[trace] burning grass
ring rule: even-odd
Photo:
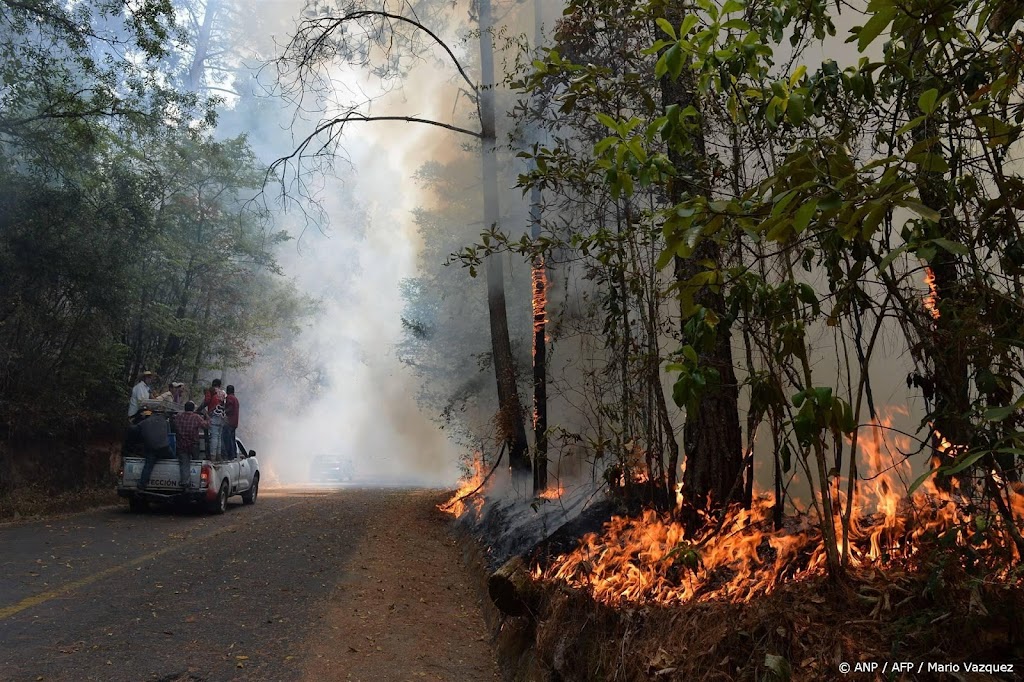
[[[459,481],[458,489],[448,501],[437,506],[439,510],[458,518],[464,515],[468,509],[473,508],[475,516],[479,517],[484,503],[483,496],[476,494],[483,487],[485,480],[484,464],[480,453],[477,453],[470,463],[468,474]]]
[[[821,531],[813,513],[787,517],[781,529],[775,529],[772,518],[774,502],[770,496],[755,500],[751,509],[731,508],[721,520],[707,518],[702,530],[688,536],[685,528],[670,515],[647,510],[637,517],[613,517],[602,533],[586,535],[577,550],[557,558],[549,567],[536,567],[534,575],[584,590],[600,601],[614,606],[626,603],[680,604],[695,601],[749,602],[754,597],[774,592],[780,585],[824,576],[826,559]],[[884,422],[873,429],[875,437],[862,444],[869,471],[855,501],[849,536],[849,568],[856,570],[875,568],[913,572],[920,567],[921,558],[941,546],[959,549],[963,560],[992,581],[1017,583],[1008,570],[1016,552],[994,509],[972,508],[966,496],[939,490],[929,482],[914,496],[906,496],[906,480],[910,480],[910,466],[905,458],[887,464],[893,453],[908,451],[904,443],[891,450],[884,439],[890,424]],[[1024,497],[1012,493],[1011,506],[1024,521]],[[836,536],[842,538],[842,530],[837,522]]]
[[[1021,611],[1024,599],[1019,589],[970,582],[964,575],[931,567],[922,573],[856,571],[848,585],[838,588],[819,578],[780,585],[778,590],[743,603],[695,601],[671,606],[650,604],[625,608],[593,601],[586,592],[548,582],[544,601],[531,624],[520,618],[506,624],[499,635],[499,656],[509,665],[529,659],[535,672],[530,679],[597,680],[710,680],[750,682],[786,678],[794,682],[842,679],[837,666],[841,662],[900,660],[931,661],[1019,661],[1023,653]],[[965,679],[928,675],[917,679]],[[775,677],[772,668],[789,672]],[[861,674],[854,679],[876,679]]]

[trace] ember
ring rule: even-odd
[[[929,293],[923,297],[923,303],[924,307],[928,312],[934,321],[940,319],[940,312],[938,308],[938,294],[935,282],[935,276],[933,270],[929,267],[925,265],[925,274],[924,281],[927,285],[929,289]]]
[[[532,297],[533,328],[535,333],[542,332],[545,328],[547,321],[547,282],[546,265],[543,257],[538,257],[535,262],[532,269],[533,299]]]

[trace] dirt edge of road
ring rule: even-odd
[[[382,490],[382,512],[371,520],[351,559],[349,574],[340,576],[321,623],[320,634],[312,644],[303,680],[350,680],[354,682],[389,679],[399,680],[496,681],[501,680],[493,647],[492,630],[485,615],[491,607],[481,586],[483,570],[473,564],[465,539],[460,537],[450,518],[435,509],[448,495],[432,491],[394,493]]]
[[[123,503],[117,495],[114,484],[99,486],[92,486],[76,490],[56,491],[37,486],[27,486],[0,494],[0,527],[13,524],[36,521],[60,519],[105,508],[112,508]]]

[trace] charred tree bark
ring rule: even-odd
[[[738,386],[733,366],[730,328],[726,323],[727,315],[724,296],[705,287],[693,297],[695,303],[718,314],[720,320],[713,348],[706,352],[698,352],[701,365],[717,370],[721,379],[720,386],[705,393],[701,400],[696,414],[687,414],[684,429],[684,452],[686,464],[683,491],[688,503],[696,507],[718,507],[740,499],[742,494],[733,487],[743,465],[741,432],[738,413]],[[692,150],[688,156],[670,145],[669,156],[679,174],[670,187],[670,200],[678,204],[686,194],[709,196],[710,188],[702,164],[707,157],[703,132],[696,127],[691,137]],[[675,258],[675,276],[678,282],[685,282],[703,270],[702,261],[721,264],[721,249],[716,241],[705,239],[698,244],[690,258]],[[663,76],[661,83],[663,106],[678,105],[682,110],[691,105],[700,113],[700,105],[690,75],[684,70],[679,79],[673,80],[670,75]],[[681,25],[685,13],[683,3],[670,2],[663,5],[663,17],[675,26]]]
[[[526,562],[520,555],[511,559],[489,577],[488,582],[488,592],[492,601],[501,612],[510,616],[526,616],[535,612],[541,596],[541,590],[533,580]]]
[[[533,322],[534,326],[533,355],[533,371],[534,405],[533,422],[535,445],[535,451],[533,465],[533,489],[536,494],[544,490],[548,487],[547,429],[546,358],[546,317],[547,271],[544,257],[537,257],[533,267]]]
[[[534,430],[533,487],[534,494],[543,491],[548,487],[547,430],[546,354],[547,292],[548,288],[547,265],[543,256],[538,256],[533,265],[533,371],[534,402],[533,425]],[[541,237],[542,199],[540,187],[534,186],[531,190],[531,238],[537,240]],[[535,45],[540,45],[542,38],[541,2],[534,0],[534,37]]]
[[[510,465],[513,470],[530,471],[529,450],[526,435],[523,410],[519,399],[516,367],[512,355],[508,328],[503,265],[498,256],[487,257],[485,265],[488,289],[488,303],[493,362],[496,377],[502,435],[509,446]],[[498,197],[495,106],[494,97],[494,64],[492,38],[493,21],[490,0],[479,0],[480,49],[482,82],[479,91],[479,104],[481,124],[482,162],[482,174],[484,194],[484,229],[491,230],[497,225],[499,212]]]
[[[924,334],[922,347],[931,368],[930,387],[933,397],[932,423],[936,433],[932,440],[933,462],[939,465],[948,464],[956,449],[942,447],[943,438],[953,445],[965,445],[970,441],[971,427],[966,415],[970,412],[970,379],[968,355],[960,335],[958,310],[962,296],[959,256],[939,248],[934,257],[927,262],[933,307],[928,311],[932,318],[932,330]],[[960,243],[958,221],[949,208],[948,186],[943,173],[926,170],[922,168],[914,179],[921,202],[941,214],[935,236]],[[934,118],[917,127],[913,135],[917,143],[934,136],[938,139]],[[928,148],[928,154],[944,159],[942,146],[937,141]],[[937,484],[946,488],[949,482],[939,477]],[[909,100],[916,102],[920,93],[915,92]],[[915,108],[916,117],[925,113]]]

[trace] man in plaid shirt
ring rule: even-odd
[[[198,448],[201,429],[208,427],[208,421],[195,411],[196,407],[194,402],[188,401],[184,407],[185,411],[176,415],[175,420],[176,445],[181,471],[181,481],[182,487],[188,487],[188,474],[190,461],[198,455]]]

